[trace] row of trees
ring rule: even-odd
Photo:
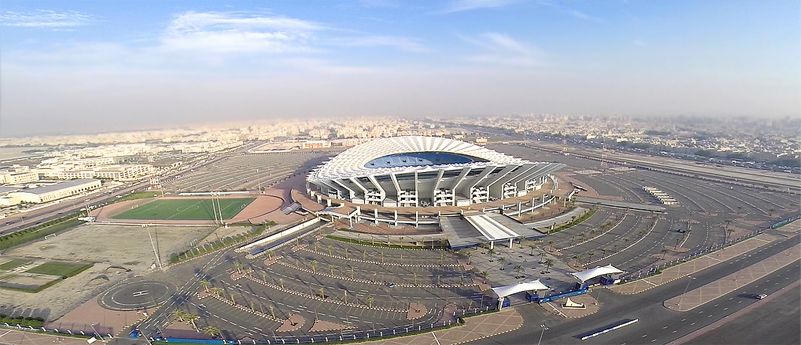
[[[35,317],[13,317],[2,314],[0,314],[0,323],[5,323],[14,325],[18,324],[22,326],[38,328],[42,327],[45,321],[41,318]]]
[[[220,336],[221,332],[219,328],[212,326],[207,326],[199,330],[196,323],[200,318],[200,316],[185,311],[179,310],[173,311],[173,316],[177,321],[182,322],[189,322],[194,329],[213,338]]]

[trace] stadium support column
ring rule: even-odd
[[[378,225],[378,211],[376,207],[374,210],[374,224],[377,225]]]
[[[397,210],[394,210],[394,225],[397,226],[398,226],[398,214]]]
[[[533,215],[535,208],[535,198],[532,198],[531,203],[531,212]]]
[[[511,249],[513,245],[513,238],[510,238],[509,241],[509,248]]]
[[[356,221],[357,223],[360,222],[361,213],[361,209],[360,206],[356,206],[356,213],[355,218],[356,216]]]
[[[415,228],[417,228],[419,224],[419,212],[417,211],[415,211]]]
[[[494,249],[494,241],[490,241],[490,249]]]

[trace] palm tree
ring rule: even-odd
[[[367,297],[368,307],[372,307],[373,301],[374,300],[373,296],[369,296]]]
[[[312,260],[310,263],[310,265],[314,273],[316,273],[317,264],[317,260]]]
[[[189,322],[196,331],[197,329],[197,327],[195,322],[200,319],[200,316],[194,314],[188,313],[187,313],[185,317],[185,320]]]
[[[220,295],[223,291],[223,289],[218,287],[213,287],[209,289],[209,291],[211,294],[219,297]]]
[[[547,258],[545,261],[546,269],[546,273],[547,273],[551,272],[548,270],[552,267],[553,263],[553,260],[551,258]]]
[[[218,328],[213,326],[208,326],[203,328],[202,332],[212,338],[215,338],[221,335],[221,330]]]
[[[234,261],[234,263],[233,264],[238,273],[241,273],[242,264],[238,261]]]
[[[176,321],[182,322],[186,321],[189,314],[189,313],[186,312],[181,310],[176,310],[173,312],[173,316],[178,320]]]
[[[209,290],[210,283],[209,281],[204,279],[205,280],[201,280],[199,283],[204,289],[204,291],[208,292]]]

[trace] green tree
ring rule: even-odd
[[[547,258],[545,261],[546,269],[546,273],[549,273],[551,268],[553,264],[553,260],[551,258]]]
[[[202,332],[212,338],[216,338],[221,335],[221,331],[219,328],[212,326],[208,326],[203,328]]]

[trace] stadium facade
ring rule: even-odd
[[[307,178],[307,191],[311,194],[319,193],[333,199],[345,200],[355,204],[368,204],[389,207],[467,206],[492,201],[518,197],[540,189],[548,180],[553,172],[561,168],[564,164],[547,162],[533,162],[506,155],[471,143],[440,137],[405,136],[399,137],[376,139],[348,149],[312,171]]]

